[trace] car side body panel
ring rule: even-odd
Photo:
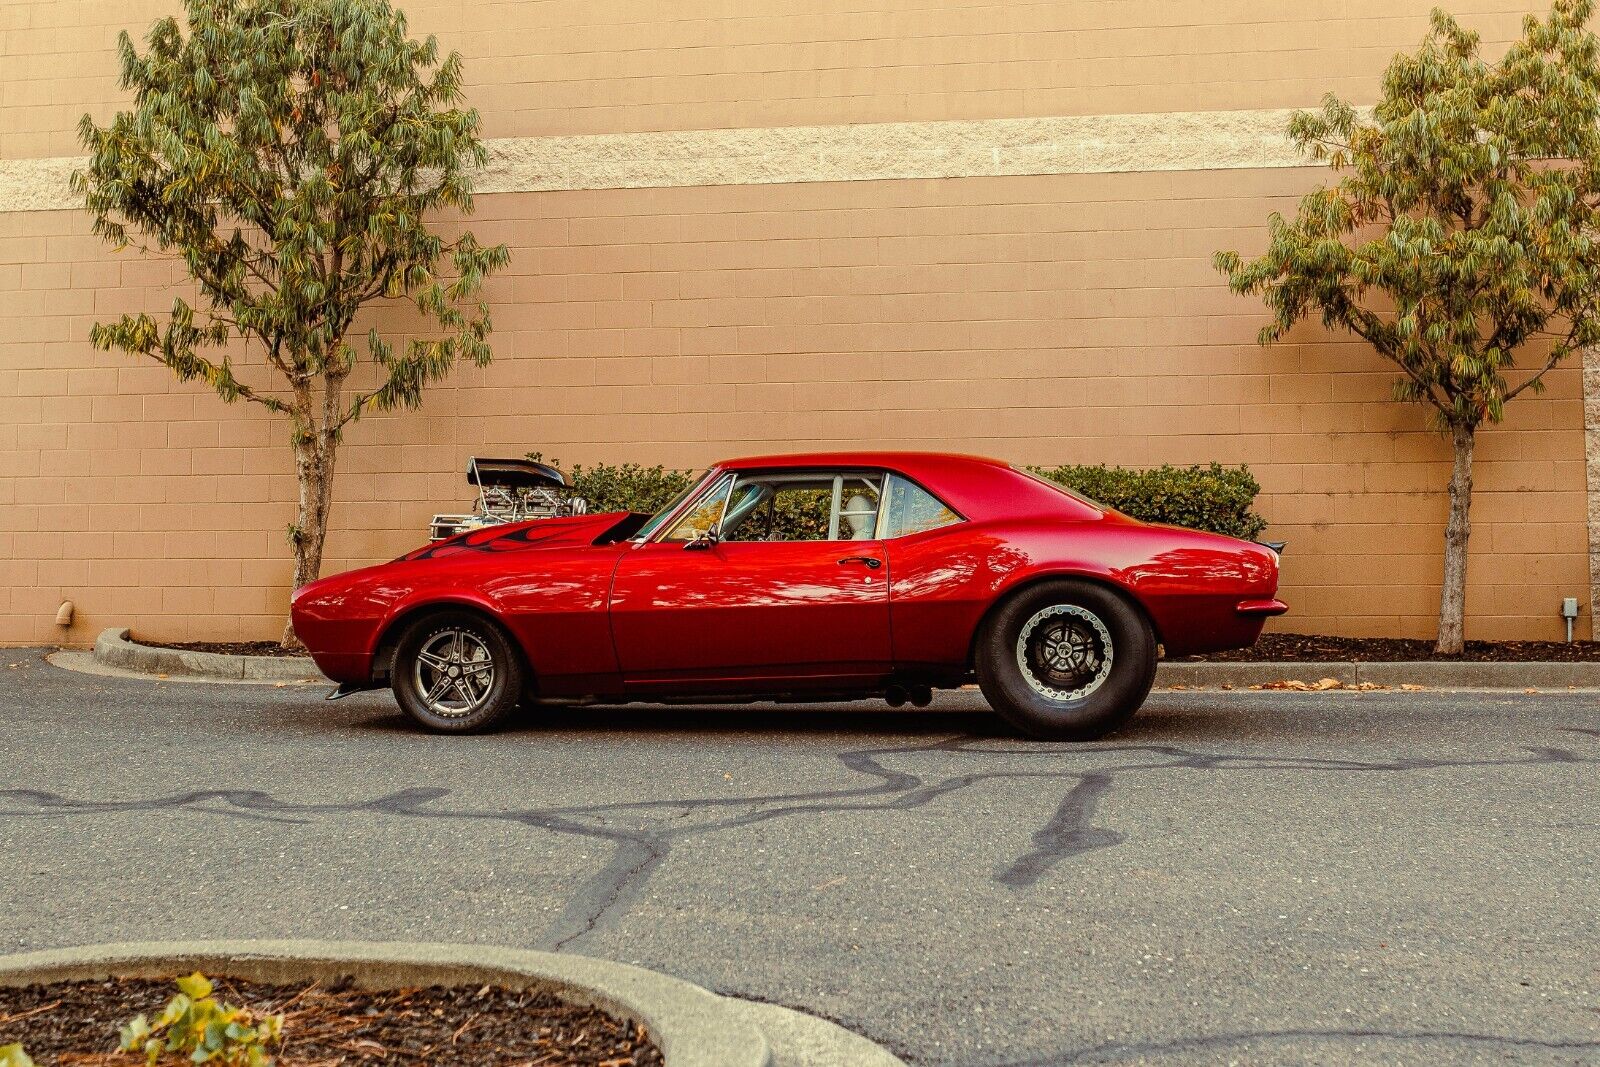
[[[724,542],[701,550],[663,543],[635,545],[619,560],[610,607],[610,621],[625,684],[630,688],[653,689],[675,685],[805,677],[826,686],[847,679],[874,679],[890,672],[889,603],[879,541],[793,541],[789,542]],[[876,567],[862,564],[868,558],[880,560]]]
[[[961,524],[889,542],[891,607],[896,663],[900,668],[943,666],[966,660],[975,631],[990,608],[1011,592],[1033,582],[1055,578],[1078,578],[1102,582],[1122,592],[1144,608],[1169,654],[1180,655],[1249,645],[1258,637],[1267,613],[1239,614],[1241,601],[1272,598],[1276,587],[1276,561],[1269,549],[1213,534],[1146,524],[1111,513],[1096,521],[1021,520]]]
[[[639,517],[622,514],[573,516],[482,529],[417,549],[395,561],[323,579],[297,590],[292,603],[294,627],[324,673],[342,683],[372,684],[388,667],[378,656],[410,616],[431,606],[462,605],[499,620],[523,650],[540,696],[644,698],[712,692],[779,693],[833,688],[871,692],[894,676],[921,675],[948,683],[969,671],[973,638],[987,613],[1007,596],[1036,582],[1065,577],[1103,582],[1145,611],[1169,656],[1247,646],[1258,637],[1265,619],[1287,609],[1276,598],[1277,555],[1261,545],[1203,532],[1143,523],[1077,498],[997,461],[943,454],[860,452],[748,458],[715,465],[703,485],[727,471],[828,469],[888,471],[914,482],[960,515],[952,525],[878,541],[728,542],[708,548],[615,539],[638,528]]]

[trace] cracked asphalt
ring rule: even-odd
[[[1072,1063],[1597,1063],[1600,1052],[1600,694],[1158,692],[1123,735],[1089,746],[1034,744],[1007,734],[972,695],[958,694],[935,711],[889,712],[880,705],[569,710],[487,737],[439,738],[412,732],[385,693],[325,704],[322,688],[201,685],[75,675],[47,665],[40,650],[0,650],[0,722],[6,780],[0,786],[0,951],[113,940],[222,936],[458,941],[553,949],[637,963],[726,992],[827,1015],[919,1064],[987,1066]]]

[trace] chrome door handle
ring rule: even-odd
[[[859,564],[864,565],[871,569],[876,569],[882,566],[881,560],[871,557],[858,555],[842,558],[837,561],[840,565]]]

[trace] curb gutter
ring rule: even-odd
[[[96,661],[107,666],[155,675],[163,674],[237,680],[274,681],[297,681],[322,679],[321,673],[309,657],[277,657],[232,655],[153,647],[131,642],[129,629],[113,627],[102,631],[96,640],[93,654]]]
[[[596,1007],[647,1027],[671,1067],[776,1067],[772,1051],[764,1032],[732,1002],[691,983],[633,966],[580,956],[472,945],[268,940],[125,943],[69,948],[0,957],[0,985],[13,986],[52,981],[105,979],[114,975],[156,977],[199,970],[207,974],[271,982],[348,978],[374,988],[393,988],[412,985],[478,985],[486,982],[547,989],[571,1002]]]
[[[1303,662],[1203,662],[1163,661],[1158,665],[1155,686],[1201,688],[1228,686],[1239,688],[1283,682],[1301,682],[1311,685],[1330,678],[1349,688],[1365,684],[1393,687],[1410,684],[1442,689],[1489,689],[1564,688],[1600,689],[1600,661],[1576,662],[1552,661],[1498,662],[1436,661],[1367,662],[1341,661]],[[93,658],[103,665],[145,674],[210,678],[224,680],[289,681],[322,680],[322,676],[309,657],[265,657],[196,652],[141,645],[131,641],[129,628],[104,629],[95,642]]]
[[[1408,684],[1441,689],[1600,688],[1600,662],[1527,661],[1523,662],[1417,661],[1387,662],[1160,662],[1154,686],[1217,687],[1226,685],[1238,688],[1288,681],[1312,684],[1330,678],[1349,688],[1365,684],[1393,687]]]

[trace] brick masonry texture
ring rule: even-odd
[[[759,128],[486,140],[489,161],[473,178],[477,193],[930,178],[1303,166],[1304,157],[1285,135],[1292,110],[1261,110]],[[84,156],[0,161],[0,210],[70,210],[82,202],[70,190],[69,175],[88,164]]]
[[[416,34],[431,33],[466,57],[469,98],[483,112],[487,137],[856,123],[1311,107],[1328,91],[1367,101],[1392,52],[1421,38],[1433,0],[1341,0],[1339,4],[1249,0],[1081,0],[1037,3],[958,0],[700,0],[408,0],[403,7]],[[116,36],[130,26],[137,40],[151,21],[178,9],[173,0],[7,0],[0,8],[7,62],[0,66],[1,159],[76,155],[75,125],[85,109],[102,121],[118,107]],[[1516,36],[1522,14],[1546,6],[1537,0],[1459,0],[1448,5],[1493,44]]]
[[[1273,351],[1253,344],[1261,310],[1227,293],[1207,262],[1216,247],[1258,248],[1266,210],[1288,210],[1318,172],[1275,170],[1055,176],[510,194],[483,197],[473,228],[514,248],[511,270],[491,281],[498,360],[487,370],[463,370],[412,417],[369,417],[353,428],[341,459],[329,571],[391,557],[421,541],[428,516],[465,500],[465,457],[537,449],[567,461],[635,459],[693,467],[728,453],[873,444],[976,450],[1024,462],[1248,462],[1260,477],[1273,535],[1291,540],[1283,575],[1295,629],[1424,636],[1433,628],[1447,450],[1412,407],[1386,402],[1390,376],[1365,348],[1306,326]],[[173,383],[164,368],[90,350],[84,339],[94,317],[165,306],[182,287],[174,266],[106,252],[71,211],[0,214],[0,638],[11,643],[56,639],[51,617],[60,597],[78,601],[77,641],[117,623],[151,637],[262,637],[274,634],[285,606],[293,480],[283,426],[245,406],[228,409],[203,389]],[[1556,637],[1558,598],[1588,587],[1581,370],[1558,370],[1543,396],[1520,399],[1480,444],[1470,607],[1475,637]]]
[[[482,196],[472,228],[513,248],[512,269],[491,282],[497,361],[433,391],[421,413],[363,419],[342,450],[328,571],[389,558],[421,541],[429,514],[463,504],[465,457],[539,449],[564,461],[633,460],[691,467],[739,451],[865,445],[971,449],[1025,462],[1248,462],[1261,479],[1272,536],[1289,538],[1283,592],[1295,608],[1279,627],[1351,634],[1432,634],[1449,456],[1417,409],[1388,402],[1390,375],[1366,347],[1307,325],[1273,351],[1253,344],[1262,309],[1230,295],[1208,262],[1215,248],[1261,249],[1267,212],[1288,209],[1324,175],[1271,160],[1277,169],[1017,174],[979,167],[986,141],[935,179],[898,176],[909,129],[1078,130],[1087,144],[1109,117],[1147,113],[1157,130],[1179,113],[1261,111],[1311,105],[1328,89],[1366,102],[1390,53],[1419,39],[1430,1],[1293,5],[1256,0],[1101,0],[1044,4],[748,2],[406,2],[413,28],[463,52],[486,134],[534,152],[502,175],[505,190]],[[175,265],[107,251],[76,210],[0,212],[0,643],[87,642],[109,624],[159,639],[275,637],[286,606],[294,478],[283,424],[127,357],[93,352],[85,339],[95,319],[167,307],[186,287]],[[1468,633],[1491,638],[1559,636],[1558,599],[1589,588],[1585,423],[1580,367],[1556,371],[1544,396],[1520,398],[1480,442]],[[79,150],[73,130],[84,110],[103,121],[117,106],[115,32],[176,9],[166,0],[27,0],[0,5],[0,170],[48,190]],[[729,172],[738,150],[631,184],[590,171],[538,178],[556,148],[638,169],[629,146],[788,145],[791,156],[808,151],[804,126],[826,127],[853,152],[802,174]],[[1470,0],[1452,5],[1492,43],[1509,39],[1532,4]],[[561,190],[570,185],[660,184],[662,176],[721,185]],[[78,623],[65,634],[50,622],[61,598],[78,603]],[[381,310],[371,324],[399,335],[408,320]],[[244,373],[263,383],[259,356],[239,351]],[[673,131],[728,130],[720,143]],[[664,141],[620,136],[668,130]]]

